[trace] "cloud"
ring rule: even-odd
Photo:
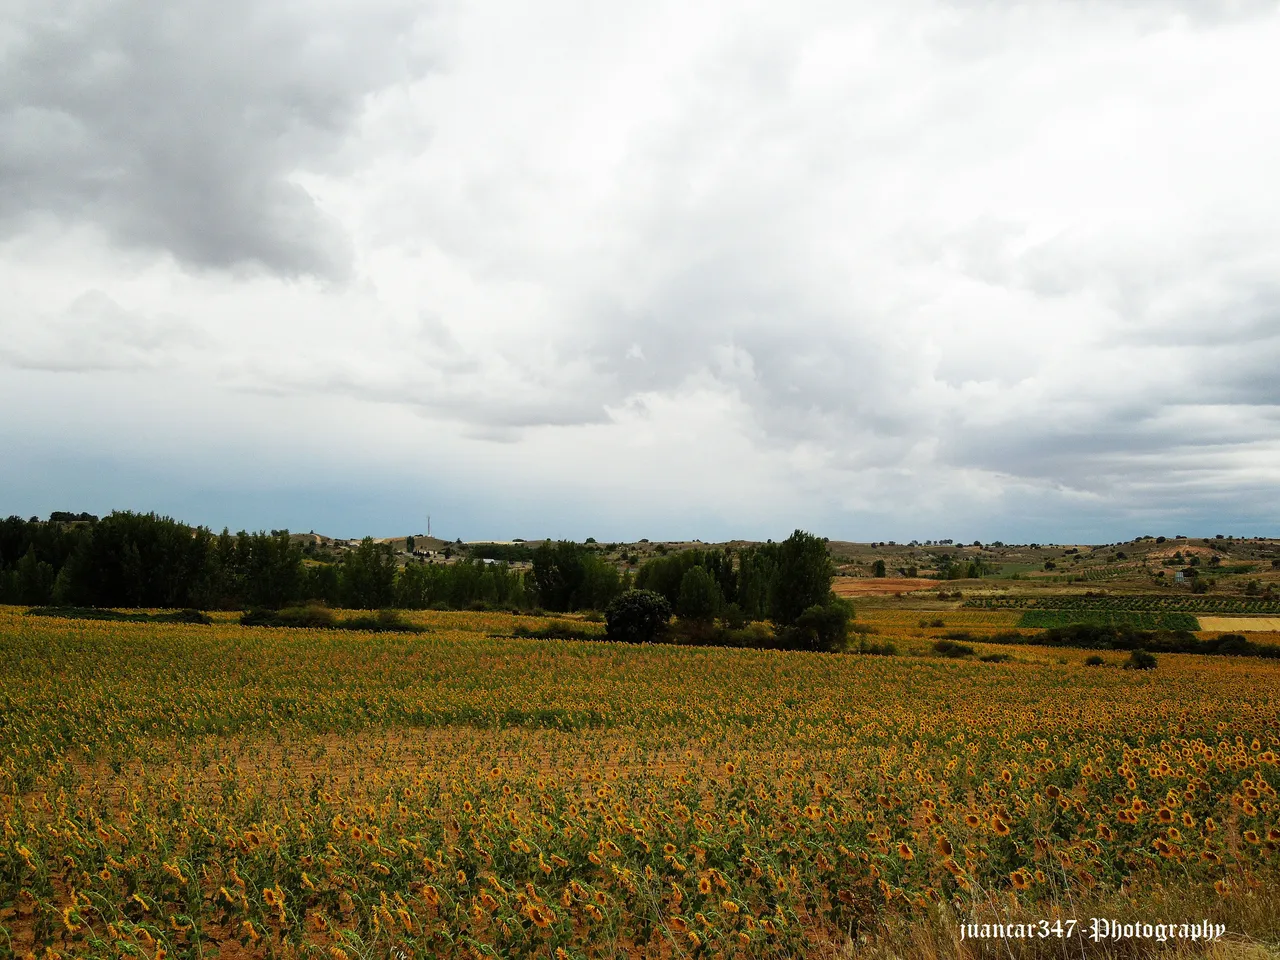
[[[221,269],[250,265],[287,275],[341,276],[353,255],[344,229],[293,177],[297,171],[330,166],[340,152],[369,94],[424,68],[405,31],[413,22],[407,3],[370,5],[339,0],[269,5],[203,0],[173,6],[133,0],[81,3],[70,0],[15,0],[3,16],[4,53],[0,63],[0,231],[21,231],[37,216],[93,223],[116,242],[164,252],[191,267]]]
[[[144,371],[170,365],[206,384],[208,403],[341,410],[336,441],[382,461],[387,449],[448,433],[451,455],[439,461],[464,490],[474,475],[512,477],[510,494],[606,513],[619,502],[742,518],[800,513],[826,525],[883,523],[878,536],[938,536],[891,523],[1073,523],[1223,512],[1276,520],[1266,483],[1279,482],[1280,196],[1271,187],[1280,152],[1269,92],[1280,85],[1280,8],[1274,3],[1007,4],[911,0],[898,4],[664,2],[607,10],[588,3],[449,5],[426,21],[394,2],[300,7],[187,7],[161,16],[135,4],[20,9],[0,60],[3,192],[0,281],[46,332],[16,337],[7,362],[85,370],[94,358]],[[79,336],[64,313],[68,279],[128,307]],[[172,342],[137,333],[164,316]],[[202,334],[199,361],[177,331]],[[587,480],[609,487],[597,502]]]
[[[209,340],[200,329],[178,318],[148,316],[128,311],[100,290],[90,290],[75,298],[66,308],[55,314],[3,328],[4,340],[0,345],[0,363],[23,369],[59,372],[77,372],[141,370],[187,361]]]

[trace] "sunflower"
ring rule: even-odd
[[[910,861],[914,859],[914,854],[909,845],[905,842],[900,842],[898,846],[898,853],[901,859],[905,861]]]
[[[711,880],[706,875],[699,879],[698,887],[699,893],[703,895],[707,895],[711,893],[712,889],[712,885]]]

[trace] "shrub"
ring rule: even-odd
[[[859,653],[871,655],[898,655],[898,648],[891,642],[887,642],[880,644],[871,643],[864,640],[860,640],[858,651]]]
[[[1099,655],[1095,654],[1089,656],[1084,662],[1086,666],[1101,666],[1105,664],[1105,659]]]
[[[1209,641],[1213,646],[1213,652],[1222,655],[1252,655],[1257,653],[1258,647],[1242,634],[1236,633],[1221,634],[1215,641]]]
[[[67,619],[98,620],[125,622],[201,624],[206,625],[212,624],[212,619],[201,611],[193,609],[160,612],[152,614],[138,611],[124,612],[98,608],[68,607],[36,607],[27,611],[27,615]]]
[[[563,621],[557,620],[549,623],[542,627],[534,629],[522,626],[516,626],[511,635],[520,638],[572,640],[587,641],[597,641],[603,639],[602,635],[597,632],[583,629],[571,621]]]
[[[375,614],[363,614],[345,619],[337,619],[329,608],[314,604],[277,610],[250,610],[240,617],[240,625],[318,629],[355,630],[378,632],[403,632],[422,633],[424,628],[403,619],[397,611],[383,610]]]
[[[1157,666],[1157,660],[1154,655],[1142,649],[1137,649],[1132,651],[1128,660],[1124,665],[1124,669],[1143,670],[1155,669]]]
[[[663,596],[653,591],[645,590],[629,590],[621,594],[610,603],[605,613],[607,627],[606,634],[609,640],[640,643],[653,641],[666,627],[672,616],[671,606]]]
[[[721,612],[721,618],[725,626],[732,630],[740,630],[745,626],[747,622],[745,614],[740,606],[735,603],[730,603],[723,608]]]
[[[739,648],[762,649],[768,649],[777,646],[777,641],[772,632],[765,623],[753,622],[740,629],[727,629],[719,632],[717,639],[717,645]]]
[[[422,628],[415,625],[405,620],[397,611],[384,609],[373,615],[361,615],[340,621],[335,625],[340,629],[369,631],[376,632],[422,632]]]
[[[335,626],[334,614],[327,608],[316,604],[275,610],[254,609],[247,612],[240,618],[240,624],[247,626],[264,626],[314,628],[330,628]]]
[[[1013,661],[1012,655],[1005,653],[993,653],[984,655],[979,658],[981,662],[992,663],[1001,663]]]
[[[951,658],[961,658],[974,655],[976,651],[972,646],[947,639],[940,639],[934,643],[933,648],[934,652],[940,655]]]

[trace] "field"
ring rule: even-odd
[[[938,581],[918,578],[878,578],[836,577],[831,588],[840,597],[858,597],[899,594],[922,590],[938,590],[941,586]]]
[[[1199,621],[1202,629],[1208,631],[1235,632],[1280,632],[1280,617],[1237,617],[1215,616],[1200,616]]]
[[[1025,916],[1201,917],[1226,922],[1235,942],[1280,943],[1280,804],[1280,663],[1164,655],[1156,672],[1084,666],[1085,651],[1052,650],[1046,659],[1006,663],[512,639],[512,629],[546,622],[501,614],[420,613],[427,634],[372,634],[237,626],[47,620],[0,607],[0,819],[0,956],[189,957],[804,957],[989,955],[957,942],[954,917]],[[1020,611],[966,610],[926,615],[963,629],[1007,629]],[[919,611],[878,611],[880,630],[921,633]],[[1031,955],[1037,945],[995,943],[989,956]]]
[[[1018,627],[1043,629],[1082,623],[1147,630],[1179,630],[1196,631],[1200,629],[1200,624],[1195,616],[1181,612],[1160,612],[1125,610],[1028,609],[1018,621]]]

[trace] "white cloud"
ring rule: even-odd
[[[1156,514],[1277,519],[1267,487],[1280,479],[1274,368],[1280,357],[1280,196],[1271,187],[1280,149],[1271,90],[1280,87],[1280,9],[1274,3],[1008,4],[670,4],[440,5],[418,19],[401,3],[302,5],[238,22],[236,50],[215,44],[198,56],[195,13],[166,33],[146,6],[118,0],[86,19],[68,7],[56,24],[36,6],[18,6],[1,32],[17,53],[0,74],[0,164],[8,238],[0,246],[0,283],[13,292],[0,318],[0,363],[46,372],[26,382],[73,427],[85,415],[62,398],[72,370],[180,371],[197,407],[272,411],[353,451],[415,471],[428,460],[453,482],[509,477],[484,489],[605,516],[621,502],[753,530],[802,515],[834,533],[908,537],[892,523],[1094,524]],[[143,433],[153,418],[142,386],[124,387],[116,409]],[[415,457],[419,439],[448,437],[449,457]],[[61,55],[83,66],[54,85],[41,80]],[[309,401],[331,412],[323,425],[304,414]]]

